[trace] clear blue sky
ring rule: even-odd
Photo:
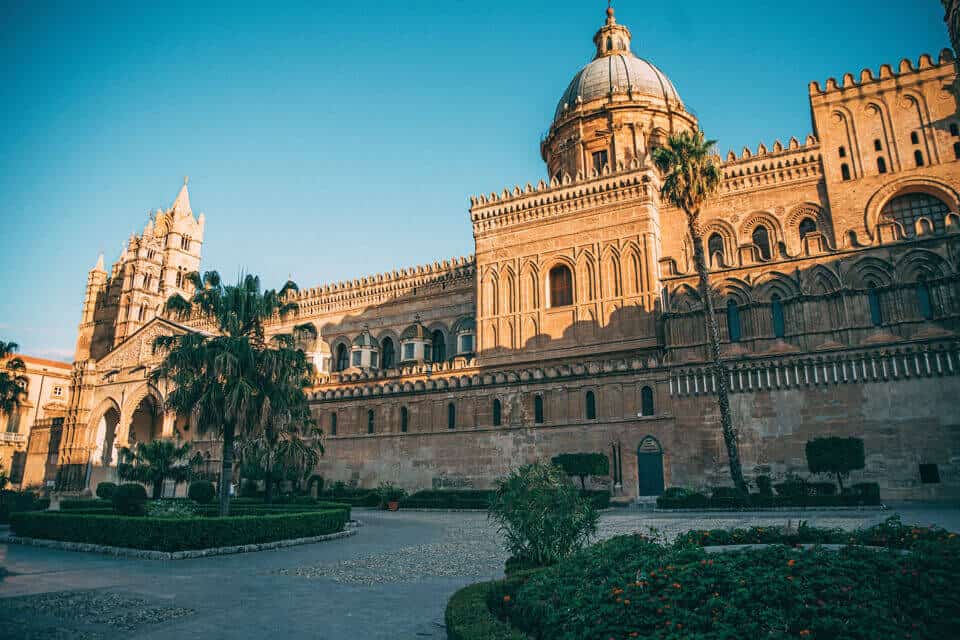
[[[580,0],[466,1],[380,0],[373,2],[99,2],[6,1],[0,31],[0,183],[3,241],[0,251],[0,340],[16,340],[24,353],[71,360],[87,274],[101,250],[112,263],[132,230],[142,231],[149,210],[171,205],[184,175],[189,175],[193,209],[207,213],[204,266],[232,275],[242,268],[262,275],[267,285],[278,285],[290,274],[304,287],[473,252],[467,197],[544,176],[537,144],[569,79],[592,57],[592,35],[602,22],[606,2]],[[652,2],[616,1],[617,19],[632,28],[634,51],[662,68],[723,150],[810,133],[806,83],[938,51],[949,43],[937,0],[810,0],[802,3],[742,2]]]

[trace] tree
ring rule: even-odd
[[[827,473],[836,475],[841,495],[843,492],[843,478],[847,477],[851,471],[865,468],[865,456],[863,440],[857,438],[826,437],[816,438],[806,443],[805,452],[810,473]]]
[[[304,423],[300,425],[287,424],[286,428],[269,428],[260,430],[255,436],[246,438],[238,444],[238,456],[247,477],[263,479],[265,483],[264,502],[271,503],[273,499],[273,489],[277,481],[288,479],[302,479],[309,475],[316,466],[324,451],[319,430]]]
[[[189,442],[179,445],[171,440],[155,440],[147,443],[137,443],[135,449],[124,447],[119,450],[117,473],[121,480],[141,482],[152,486],[152,499],[161,499],[164,484],[167,479],[173,480],[175,485],[191,479],[191,467],[187,458],[190,447]]]
[[[722,432],[727,451],[731,478],[738,490],[745,494],[748,490],[743,475],[737,440],[738,435],[732,421],[729,401],[727,368],[721,356],[719,331],[715,315],[704,251],[700,214],[702,206],[719,188],[722,176],[719,168],[712,158],[712,151],[715,141],[706,140],[702,130],[695,133],[683,131],[668,137],[666,145],[653,150],[653,161],[663,176],[661,195],[663,199],[684,212],[693,249],[694,266],[697,272],[699,293],[704,307],[706,335],[709,342],[713,373],[716,380]]]
[[[293,349],[294,336],[275,337],[268,343],[265,338],[264,322],[275,317],[284,318],[297,310],[297,305],[287,300],[287,294],[297,291],[296,283],[288,281],[280,291],[272,290],[262,291],[259,278],[247,274],[235,285],[224,285],[216,270],[201,275],[195,271],[186,277],[194,292],[189,301],[178,294],[171,297],[165,305],[165,312],[182,319],[199,318],[212,325],[213,332],[195,331],[179,335],[156,337],[153,347],[165,353],[164,362],[151,374],[152,380],[167,379],[174,386],[167,399],[167,408],[188,419],[198,433],[213,431],[223,439],[219,488],[221,516],[228,516],[236,439],[254,435],[271,424],[287,407],[275,408],[274,403],[293,403],[309,382],[303,380],[306,358],[302,351]],[[307,331],[304,326],[294,328],[295,336]]]
[[[563,469],[567,475],[580,477],[581,488],[585,490],[585,478],[589,476],[604,476],[609,474],[609,462],[605,454],[598,453],[574,453],[557,455],[550,461]]]
[[[17,343],[0,341],[0,360],[4,365],[0,372],[0,411],[10,416],[20,405],[23,401],[28,380],[24,374],[26,366],[21,358],[13,356],[18,349]]]

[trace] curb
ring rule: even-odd
[[[655,508],[649,511],[656,513],[695,513],[700,512],[723,513],[762,513],[767,512],[778,513],[798,511],[804,512],[809,511],[825,511],[848,512],[871,511],[883,511],[883,507],[876,505],[866,505],[862,506],[825,506],[821,507],[813,506],[769,507],[753,509],[749,508],[724,508],[712,507],[681,509]]]
[[[179,560],[262,551],[314,543],[350,537],[358,533],[357,527],[351,526],[347,529],[336,533],[304,538],[290,539],[264,543],[172,552],[126,548],[83,543],[8,536],[4,539],[0,538],[0,542],[68,551],[90,552],[121,557],[154,560]]]

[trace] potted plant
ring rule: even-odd
[[[399,508],[399,501],[407,494],[404,490],[388,482],[384,482],[379,486],[378,491],[380,502],[380,508],[396,512]]]

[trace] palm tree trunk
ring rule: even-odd
[[[234,425],[224,425],[223,430],[223,446],[219,490],[219,516],[224,517],[229,515],[230,497],[230,488],[232,480],[233,461],[234,453]]]
[[[267,504],[271,504],[273,500],[273,491],[274,485],[273,476],[272,472],[268,470],[265,474],[265,485],[264,502]]]
[[[162,492],[163,488],[164,478],[160,478],[153,481],[152,494],[152,498],[155,500],[162,498]]]
[[[737,440],[737,432],[733,425],[730,409],[728,388],[729,382],[729,375],[721,356],[719,331],[715,315],[713,302],[710,290],[702,238],[699,226],[688,213],[688,225],[693,247],[695,267],[698,275],[700,295],[704,305],[706,333],[709,341],[711,362],[714,375],[717,382],[717,393],[723,437],[727,451],[731,478],[736,488],[745,495],[748,491],[743,475]]]

